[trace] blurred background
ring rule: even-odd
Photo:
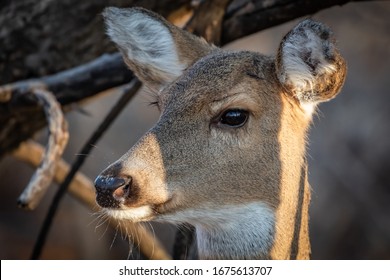
[[[390,259],[390,17],[390,1],[352,3],[324,10],[313,15],[314,19],[324,22],[333,29],[340,49],[348,64],[347,80],[341,93],[337,98],[320,106],[310,131],[308,152],[309,156],[309,178],[312,188],[312,199],[310,213],[310,230],[313,259]],[[126,259],[131,249],[135,258],[142,258],[136,250],[105,224],[101,225],[92,212],[67,195],[61,204],[42,255],[42,259]],[[49,205],[57,186],[53,185],[40,206],[31,213],[17,208],[16,200],[28,182],[33,172],[29,166],[16,160],[11,155],[0,159],[0,259],[28,259]],[[158,110],[148,104],[154,98],[146,92],[140,92],[122,113],[97,145],[83,167],[81,171],[93,180],[102,169],[125,153],[153,124],[158,118]],[[120,95],[114,91],[82,107],[89,114],[83,114],[76,110],[67,114],[70,132],[70,140],[64,156],[65,161],[72,162],[80,148]],[[300,19],[263,31],[227,45],[226,49],[241,49],[257,51],[268,54],[275,54],[280,40]],[[170,253],[175,233],[174,226],[153,223],[155,234]],[[34,138],[42,143],[46,142],[46,133],[45,129]],[[0,75],[0,85],[5,82]]]

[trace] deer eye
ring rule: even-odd
[[[246,111],[241,109],[230,109],[226,111],[220,116],[219,123],[220,125],[227,126],[234,128],[238,128],[244,125],[246,122],[248,118],[249,114],[250,113]]]

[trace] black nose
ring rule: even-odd
[[[130,187],[131,178],[127,177],[121,177],[103,176],[101,175],[96,178],[95,182],[96,194],[96,200],[98,204],[102,207],[109,208],[119,208],[121,198],[126,196]]]
[[[118,177],[102,176],[98,176],[95,181],[95,186],[97,190],[105,190],[103,191],[110,190],[114,190],[126,184],[126,180],[123,178]]]

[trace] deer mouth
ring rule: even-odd
[[[153,204],[144,204],[136,203],[133,205],[124,200],[120,201],[117,200],[116,207],[102,207],[104,212],[111,217],[115,219],[124,220],[129,220],[133,222],[141,222],[154,220],[163,215],[171,213],[173,208],[175,204],[172,198],[170,198],[163,203]]]
[[[133,222],[138,222],[149,221],[153,220],[158,219],[158,217],[171,212],[169,209],[171,209],[172,200],[170,197],[166,202],[158,204],[153,205],[153,204],[138,206],[128,206],[124,204],[120,204],[118,208],[103,208],[104,212],[108,215],[115,219],[124,220],[129,220]]]
[[[143,205],[145,206],[131,207],[123,206],[119,208],[115,209],[109,208],[104,208],[104,212],[111,217],[115,219],[122,220],[129,220],[133,222],[137,222],[148,221],[153,220],[155,216],[155,212],[153,211],[153,207],[149,205]]]

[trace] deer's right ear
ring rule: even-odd
[[[214,47],[208,45],[206,41],[176,27],[157,14],[141,8],[117,8],[111,7],[104,10],[103,15],[107,29],[107,34],[120,50],[127,65],[148,87],[157,91],[163,86],[180,76],[184,70],[195,62],[195,61],[209,53]]]
[[[346,63],[335,46],[335,42],[330,29],[321,23],[308,19],[299,24],[285,36],[280,45],[276,62],[277,73],[279,80],[286,90],[298,100],[303,108],[307,108],[311,112],[317,103],[329,100],[336,96],[339,92],[345,80],[346,72]]]

